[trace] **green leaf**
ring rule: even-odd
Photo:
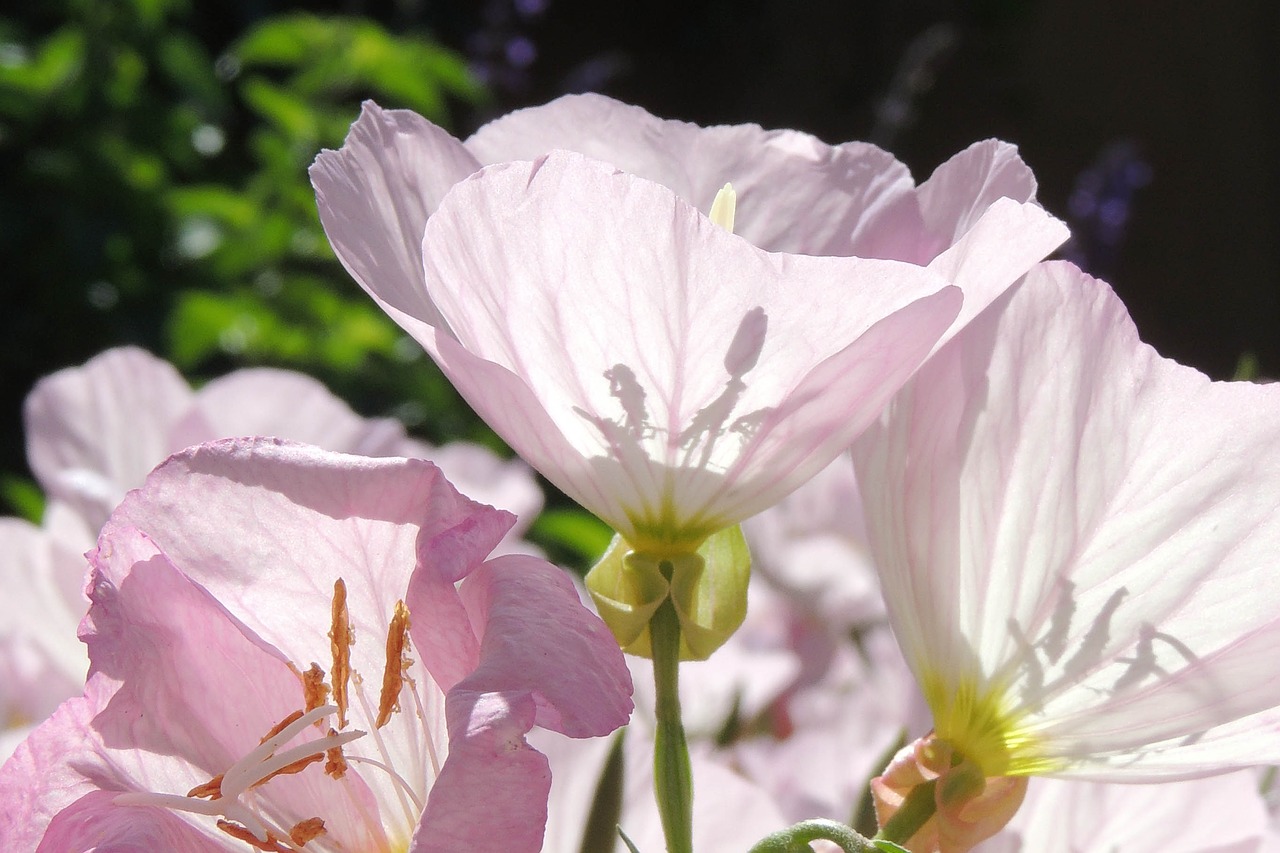
[[[0,479],[0,493],[17,515],[39,525],[43,515],[46,498],[33,481],[13,475],[2,475]]]
[[[587,564],[596,561],[609,545],[614,532],[599,519],[582,509],[549,510],[540,515],[530,529],[530,538],[539,544],[553,546],[569,550]]]
[[[286,88],[257,77],[246,79],[242,87],[242,94],[251,107],[264,118],[292,138],[317,139],[318,125],[314,111],[308,103]]]

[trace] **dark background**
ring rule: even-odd
[[[1072,0],[986,0],[982,2],[763,2],[759,0],[612,4],[577,0],[298,3],[240,0],[211,3],[134,0],[154,10],[148,24],[104,24],[107,39],[134,40],[145,72],[158,34],[181,30],[193,54],[212,68],[250,30],[275,16],[299,11],[366,18],[397,38],[434,41],[455,52],[488,88],[484,97],[446,86],[447,108],[435,117],[463,136],[492,116],[572,91],[597,90],[666,116],[704,124],[748,122],[807,130],[830,142],[867,138],[893,151],[922,181],[936,165],[975,140],[996,136],[1016,143],[1040,180],[1040,202],[1071,223],[1077,241],[1064,252],[1112,284],[1129,306],[1144,338],[1164,354],[1228,379],[1247,355],[1263,377],[1280,373],[1280,5],[1260,0],[1209,4],[1188,0],[1151,4]],[[25,101],[0,84],[0,358],[0,471],[23,472],[19,405],[36,377],[118,343],[137,342],[173,360],[197,380],[247,363],[272,363],[312,370],[368,414],[408,412],[397,400],[414,394],[441,408],[452,399],[435,384],[380,383],[389,355],[337,357],[297,343],[227,351],[184,349],[174,319],[192,288],[247,299],[265,267],[302,279],[326,282],[351,313],[369,309],[322,249],[275,248],[211,263],[178,263],[171,257],[178,215],[113,173],[122,161],[102,155],[95,95],[64,87]],[[347,86],[317,129],[291,131],[288,158],[258,138],[258,124],[271,123],[222,70],[188,84],[206,89],[198,108],[227,129],[227,150],[206,163],[167,162],[163,186],[224,180],[264,210],[283,209],[315,226],[306,199],[304,167],[321,145],[334,145],[360,97],[373,94],[386,106],[405,106],[374,84]],[[108,5],[68,0],[0,18],[0,41],[37,45],[71,21],[92,21]],[[152,68],[126,117],[139,128],[150,128],[169,98],[192,100],[191,92]],[[406,417],[420,432],[437,440],[476,431],[455,421]],[[309,303],[270,308],[306,332],[322,313]],[[93,291],[106,279],[119,293],[107,308]],[[75,85],[93,88],[92,72]],[[250,224],[241,244],[262,229]]]

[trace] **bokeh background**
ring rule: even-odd
[[[571,92],[599,90],[666,116],[705,124],[748,122],[807,130],[831,142],[864,138],[892,150],[921,181],[942,161],[975,140],[995,136],[1016,142],[1040,179],[1042,204],[1071,223],[1076,238],[1062,253],[1114,284],[1150,344],[1219,378],[1280,373],[1280,4],[1256,0],[1212,4],[1183,0],[1146,4],[1083,0],[800,0],[695,0],[618,4],[571,0],[285,2],[281,0],[46,0],[0,16],[0,497],[3,511],[38,517],[41,501],[24,463],[20,403],[38,377],[121,343],[137,343],[174,362],[195,383],[239,366],[265,364],[301,369],[322,379],[364,415],[396,415],[430,441],[465,437],[498,446],[421,353],[351,283],[323,241],[305,171],[318,149],[339,145],[363,98],[417,110],[463,137],[494,115]],[[534,530],[557,555],[556,532]]]

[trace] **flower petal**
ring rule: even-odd
[[[440,324],[440,319],[424,286],[420,243],[425,223],[450,187],[480,166],[455,138],[418,115],[406,110],[384,110],[368,100],[340,151],[323,150],[310,169],[322,224],[338,258],[361,286],[400,311]]]
[[[1013,713],[1033,731],[1041,755],[1095,776],[1125,777],[1125,766],[1154,744],[1171,751],[1190,745],[1208,729],[1280,704],[1280,678],[1273,664],[1280,647],[1280,593],[1272,568],[1280,533],[1280,387],[1215,382],[1142,346],[1122,306],[1107,287],[1066,264],[1044,264],[938,353],[892,405],[885,423],[855,446],[875,554],[896,633],[917,676],[1005,691],[1018,703]],[[1259,740],[1255,762],[1280,755],[1280,742]],[[1240,758],[1223,753],[1221,767]]]
[[[771,496],[733,509],[749,515],[792,488],[836,454],[907,375],[958,309],[958,295],[919,267],[886,261],[769,255],[717,227],[666,189],[563,151],[539,161],[491,167],[455,188],[428,225],[423,249],[435,301],[457,335],[460,346],[419,321],[396,318],[424,344],[471,403],[535,468],[627,535],[630,514],[652,522],[676,493],[686,518],[712,512],[730,467],[751,456],[733,486],[740,498],[767,487]],[[785,466],[756,447],[755,429],[803,470],[772,483]],[[716,516],[705,521],[714,529],[739,519]]]
[[[523,714],[512,710],[497,696],[480,696],[464,691],[449,695],[450,719],[468,719],[467,732],[453,731],[453,746],[429,799],[418,830],[409,848],[410,853],[452,853],[463,849],[480,853],[534,853],[541,851],[551,782],[547,758],[528,745],[523,736],[533,724],[532,702],[525,696]]]
[[[1155,785],[1129,785],[1034,779],[1022,808],[1005,831],[980,849],[984,853],[1073,853],[1084,850],[1156,850],[1183,853],[1222,853],[1264,850],[1263,841],[1280,842],[1275,831],[1269,827],[1270,819],[1254,772],[1245,771],[1212,778]]]
[[[167,809],[155,807],[120,807],[113,802],[119,792],[99,790],[89,793],[56,815],[44,835],[36,853],[60,853],[64,851],[92,850],[96,853],[126,853],[143,850],[162,850],[174,853],[225,853],[232,844],[218,844]]]
[[[303,374],[284,370],[257,368],[238,370],[213,380],[203,386],[195,396],[191,409],[174,428],[170,450],[176,450],[215,439],[242,436],[274,436],[339,451],[368,456],[400,455],[406,437],[403,425],[392,419],[363,419],[318,381]]]
[[[89,605],[80,592],[87,565],[83,557],[69,550],[45,530],[20,519],[0,518],[0,589],[5,590],[5,604],[0,610],[0,728],[43,720],[64,700],[80,693],[88,666],[83,646],[75,638],[75,627]],[[8,755],[0,750],[0,761]]]
[[[138,348],[128,347],[106,351],[79,367],[62,370],[42,379],[27,397],[24,412],[28,462],[45,491],[75,506],[96,532],[127,490],[142,482],[147,472],[173,449],[169,437],[171,429],[192,402],[192,390],[172,366]]]
[[[574,737],[604,735],[626,723],[632,709],[630,676],[614,639],[602,622],[582,605],[572,583],[563,571],[537,558],[509,555],[486,562],[462,583],[458,595],[471,624],[480,627],[480,653],[475,669],[455,686],[458,691],[532,696],[536,707],[536,725]],[[419,620],[413,629],[415,646],[425,632],[445,633],[433,620]],[[426,587],[410,589],[409,606],[416,613]],[[415,584],[425,579],[426,567],[415,574]]]
[[[825,255],[852,255],[855,235],[896,202],[908,199],[914,188],[908,170],[891,155],[869,143],[852,142],[832,147],[807,134],[788,130],[765,130],[754,124],[703,128],[689,123],[657,118],[641,108],[595,94],[565,96],[543,106],[513,112],[485,125],[464,144],[482,164],[535,159],[555,149],[570,150],[613,165],[626,172],[665,185],[697,209],[709,211],[716,194],[727,181],[732,183],[738,198],[735,232],[767,251]]]
[[[171,559],[262,637],[303,667],[322,649],[328,649],[333,585],[340,576],[346,582],[352,627],[362,637],[385,637],[396,600],[404,598],[422,541],[443,541],[459,525],[485,523],[489,533],[452,552],[457,573],[481,563],[511,523],[510,514],[475,503],[457,493],[435,466],[420,460],[363,458],[265,439],[241,439],[215,442],[176,454],[149,477],[145,488],[130,495],[113,518],[110,526],[133,526],[147,531]],[[352,649],[351,667],[367,676],[382,671],[385,661],[380,643],[359,641]]]

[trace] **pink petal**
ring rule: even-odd
[[[1038,261],[1053,251],[1068,238],[1068,230],[1064,224],[1050,217],[1034,204],[1020,204],[1008,199],[997,199],[980,212],[972,212],[976,220],[944,250],[930,261],[928,268],[963,290],[965,303],[952,326],[935,345],[935,352],[955,334],[966,326],[1017,281]]]
[[[1275,832],[1269,828],[1269,814],[1263,797],[1259,794],[1257,775],[1249,770],[1213,778],[1153,785],[1131,785],[1052,780],[1032,780],[1024,805],[1004,832],[978,849],[981,853],[1073,853],[1085,850],[1154,850],[1193,853],[1225,853],[1263,850],[1263,840],[1277,841]]]
[[[926,182],[920,185],[917,195],[925,227],[944,246],[950,246],[959,241],[982,217],[989,208],[1001,199],[1010,199],[1016,202],[1032,202],[1038,186],[1033,173],[1020,158],[1016,146],[993,139],[973,144],[938,167]]]
[[[304,696],[297,670],[307,664],[290,661],[248,629],[205,590],[180,573],[150,539],[130,528],[110,526],[95,557],[90,596],[94,604],[81,630],[92,662],[91,678],[115,682],[119,687],[92,721],[92,731],[102,739],[98,751],[120,775],[123,789],[179,794],[225,770],[258,745],[262,736],[285,717],[304,707]],[[374,808],[367,788],[354,774],[342,786],[315,770],[273,781],[269,794],[274,814],[287,826],[318,814],[325,818],[330,837],[338,843],[358,846],[380,842],[359,814]],[[158,760],[186,776],[180,783],[149,784],[147,768]],[[102,786],[100,777],[88,776]]]
[[[317,380],[296,372],[264,368],[238,370],[210,381],[197,392],[190,410],[174,428],[170,451],[215,439],[239,436],[272,436],[315,445],[331,450],[369,456],[399,455],[399,447],[405,440],[404,428],[399,422],[387,419],[364,419]]]
[[[602,736],[625,724],[632,712],[631,678],[614,638],[602,621],[583,606],[572,583],[562,570],[535,558],[513,555],[490,560],[463,583],[460,593],[474,621],[484,625],[480,665],[458,685],[458,689],[507,694],[529,692],[537,708],[536,725],[574,737]]]
[[[235,842],[228,837],[226,844],[218,844],[167,809],[155,807],[124,807],[113,804],[119,792],[109,791],[92,791],[54,817],[36,853],[63,853],[67,851],[92,850],[96,853],[132,853],[145,850],[178,853],[223,853],[234,848]]]
[[[453,746],[430,797],[421,822],[410,846],[411,853],[452,853],[461,849],[486,853],[533,853],[541,850],[551,781],[547,758],[529,746],[523,736],[533,724],[533,707],[527,696],[522,702],[523,710],[509,708],[498,696],[483,697],[477,705],[470,705],[472,694],[464,694],[465,714],[454,710],[460,694],[449,696],[450,720],[464,716],[472,722],[466,733],[453,731]]]
[[[116,527],[107,535],[95,556],[89,592],[93,605],[80,633],[89,649],[92,671],[120,684],[120,688],[94,722],[107,744],[177,755],[213,775],[229,767],[277,722],[302,705],[301,683],[283,656],[268,644],[243,630],[212,596],[183,576],[149,539],[134,529]],[[230,718],[219,703],[209,701],[210,690],[218,687],[224,695],[234,693],[243,710]]]
[[[895,631],[916,673],[998,680],[1012,693],[1043,741],[1042,751],[1095,778],[1124,778],[1148,751],[1173,754],[1223,724],[1280,704],[1280,678],[1273,664],[1280,649],[1280,593],[1272,566],[1280,535],[1280,388],[1218,382],[1158,356],[1140,341],[1122,306],[1107,287],[1066,264],[1045,264],[1034,270],[1020,288],[976,320],[933,359],[892,406],[885,425],[855,448],[873,543]],[[1254,762],[1280,756],[1280,741],[1260,737]],[[1212,750],[1200,751],[1201,772],[1212,767]],[[1220,754],[1220,768],[1240,761],[1233,751]]]
[[[957,242],[979,220],[986,209],[1004,197],[1017,202],[1033,201],[1036,187],[1034,177],[1018,156],[1015,147],[993,139],[972,145],[937,168],[928,180],[875,217],[864,223],[855,235],[851,255],[901,260],[928,265],[942,252]]]
[[[851,255],[856,233],[914,190],[908,170],[888,153],[867,143],[852,142],[832,147],[807,134],[788,130],[765,130],[754,124],[702,128],[689,123],[659,119],[642,109],[597,94],[565,96],[544,106],[513,112],[484,126],[464,145],[483,164],[536,159],[554,149],[571,150],[666,186],[697,209],[708,211],[720,187],[731,181],[738,196],[735,232],[767,251],[827,255]]]
[[[450,187],[480,167],[456,139],[412,112],[400,110],[384,111],[371,101],[365,103],[359,120],[353,125],[341,151],[321,151],[310,171],[322,223],[336,254],[358,283],[397,309],[437,324],[441,321],[424,286],[420,246],[424,225]]]
[[[174,368],[139,348],[112,349],[75,368],[64,369],[41,380],[25,401],[24,414],[28,461],[40,484],[50,494],[74,505],[95,531],[103,523],[126,490],[140,484],[148,471],[171,450],[168,433],[190,404],[192,392]]]
[[[65,548],[45,530],[19,519],[0,518],[0,588],[5,591],[4,607],[0,608],[0,729],[24,721],[39,721],[50,715],[62,701],[80,693],[88,663],[82,644],[75,639],[75,628],[89,605],[80,592],[87,564],[82,556]],[[0,760],[8,755],[0,750]]]
[[[328,646],[334,580],[345,579],[351,622],[358,636],[371,638],[352,648],[352,667],[365,674],[381,672],[385,662],[382,644],[372,638],[385,637],[395,601],[404,597],[422,542],[452,543],[456,527],[481,524],[488,533],[450,551],[455,579],[485,559],[512,521],[508,514],[475,503],[459,495],[432,464],[419,460],[362,458],[264,439],[218,441],[175,455],[151,475],[145,488],[131,495],[112,519],[111,526],[135,526],[146,531],[184,572],[207,589],[252,630],[303,667]]]
[[[0,769],[0,850],[35,850],[49,824],[56,814],[96,787],[69,765],[67,758],[77,756],[97,708],[88,698],[76,697],[65,702],[17,748]]]
[[[559,486],[626,533],[627,516],[659,511],[673,476],[689,480],[676,487],[680,512],[718,526],[737,520],[715,512],[725,480],[713,474],[749,457],[742,471],[729,472],[745,515],[764,507],[832,458],[907,376],[959,305],[940,280],[917,267],[882,261],[768,255],[719,228],[664,188],[561,152],[538,162],[492,167],[455,188],[428,225],[423,251],[435,300],[463,347],[418,321],[396,318],[430,350],[465,396],[520,453]],[[759,500],[743,500],[789,467],[758,447],[767,443],[802,468]],[[724,360],[752,322],[759,326],[755,358]],[[744,437],[759,422],[768,442]],[[609,429],[606,422],[638,418],[643,422]],[[719,436],[737,423],[745,435]],[[601,482],[623,482],[628,495]],[[589,255],[572,247],[592,245]]]
[[[533,547],[526,542],[517,547],[515,540],[525,532],[542,511],[544,496],[531,469],[520,459],[503,459],[484,446],[460,441],[434,447],[410,439],[400,450],[399,455],[428,459],[441,468],[447,479],[464,494],[480,502],[508,511],[517,518],[505,541],[508,546],[526,551]],[[499,552],[505,553],[504,546],[499,546]]]

